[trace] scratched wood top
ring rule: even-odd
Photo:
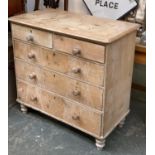
[[[27,13],[9,18],[9,21],[16,23],[33,27],[40,29],[43,29],[48,31],[55,32],[72,36],[79,38],[83,38],[84,39],[102,43],[110,43],[116,40],[125,35],[130,33],[138,28],[138,26],[139,25],[126,22],[113,20],[109,19],[104,19],[93,17],[94,16],[76,14],[74,13],[70,13],[65,11],[52,9],[46,9],[42,10],[36,11],[29,13]]]

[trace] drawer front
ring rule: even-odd
[[[100,110],[102,109],[102,105],[103,89],[99,87],[97,87],[90,85],[87,84],[65,76],[61,74],[56,73],[52,71],[46,70],[42,68],[16,59],[15,65],[16,67],[16,77],[23,80],[39,86],[50,91],[55,92],[61,95],[71,99],[89,106],[97,109]]]
[[[52,33],[40,30],[39,30],[29,27],[13,24],[12,25],[12,32],[13,38],[19,39],[25,41],[36,44],[44,46],[50,48],[52,48]]]
[[[76,103],[72,102],[69,101],[59,96],[54,93],[51,93],[44,90],[35,86],[30,85],[20,81],[17,81],[17,86],[18,100],[23,102],[27,105],[33,108],[36,108],[42,111],[42,112],[46,112],[48,115],[53,116],[71,125],[80,129],[83,129],[89,132],[98,136],[100,136],[100,135],[101,113],[98,113],[88,108],[88,109]]]
[[[84,60],[79,58],[73,57],[67,54],[63,54],[53,50],[52,49],[50,50],[46,48],[41,48],[41,47],[30,44],[26,44],[20,41],[14,40],[14,53],[15,57],[25,60],[28,62],[39,64],[42,66],[47,67],[50,69],[52,69],[78,79],[84,81],[92,83],[97,85],[101,85],[102,86],[104,82],[104,65],[99,64],[87,61]]]
[[[105,47],[103,46],[91,43],[79,40],[66,37],[58,35],[54,35],[53,45],[56,50],[62,51],[73,55],[76,56],[82,57],[88,59],[99,62],[104,63],[105,59]]]

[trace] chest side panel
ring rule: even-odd
[[[106,72],[105,93],[105,99],[104,109],[103,130],[103,137],[106,137],[120,122],[128,113],[129,111],[130,96],[132,77],[134,58],[135,40],[136,32],[134,32],[130,34],[113,43],[108,45],[106,51],[107,49],[106,62],[107,62],[106,67]]]

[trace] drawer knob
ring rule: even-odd
[[[26,40],[29,41],[33,42],[34,40],[33,36],[31,35],[30,35],[26,37]]]
[[[77,48],[75,48],[72,50],[72,54],[76,56],[76,55],[80,55],[81,54],[81,50]]]
[[[23,92],[23,88],[19,88],[18,91],[19,92],[21,92],[19,93]]]
[[[76,74],[81,72],[81,69],[79,68],[74,68],[73,67],[72,72]]]
[[[36,75],[33,71],[33,73],[29,74],[29,78],[32,79],[36,79]]]
[[[74,96],[79,96],[80,95],[80,91],[79,90],[75,90],[72,92]]]
[[[36,96],[31,96],[31,101],[37,101],[38,100]]]
[[[18,91],[17,95],[20,100],[21,98],[21,93],[23,93],[23,88],[19,88]]]
[[[28,58],[31,59],[35,58],[35,54],[33,53],[28,53]]]
[[[75,115],[71,117],[73,118],[71,119],[76,120],[80,120],[80,117],[76,115]]]

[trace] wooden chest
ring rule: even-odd
[[[117,125],[122,126],[125,118],[129,112],[130,93],[132,77],[134,54],[136,30],[138,26],[134,24],[106,19],[99,19],[91,16],[83,15],[83,16],[58,10],[48,9],[11,17],[10,20],[12,24],[12,30],[16,76],[17,93],[18,95],[17,100],[21,105],[21,109],[23,112],[27,112],[27,107],[32,108],[74,127],[82,131],[91,135],[96,138],[96,145],[98,149],[102,149],[105,145],[105,139]]]

